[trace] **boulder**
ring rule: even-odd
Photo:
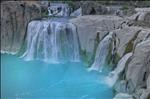
[[[138,21],[147,22],[145,23],[150,23],[150,7],[148,8],[136,8],[135,10],[137,13],[129,17],[130,20]]]
[[[119,93],[112,99],[135,99],[131,96],[133,95],[131,95],[124,93]]]
[[[134,45],[135,45],[145,40],[150,38],[150,29],[148,28],[144,28],[138,27],[141,28],[141,31],[138,35],[135,41],[134,40]]]
[[[141,29],[142,28],[136,27],[124,27],[121,29],[114,30],[114,32],[115,32],[117,37],[119,40],[119,44],[117,48],[117,53],[119,57],[121,57],[127,53],[132,51],[133,49],[134,44],[134,40],[136,40],[137,36]]]
[[[135,98],[136,99],[142,99],[140,98],[145,91],[145,89],[143,88],[137,88],[133,94],[132,94]]]
[[[138,91],[133,95],[137,98],[135,99],[149,99],[150,97],[150,88],[146,89],[138,89]]]
[[[134,91],[133,89],[138,88],[145,88],[146,86],[146,81],[148,77],[149,71],[150,61],[149,63],[150,59],[149,61],[150,51],[150,40],[148,39],[144,41],[140,43],[139,43],[136,45],[132,59],[128,64],[126,75],[126,80],[128,81],[128,85],[127,83],[129,91],[131,92],[130,90],[132,89],[132,91]]]
[[[14,53],[18,52],[19,50],[23,44],[23,42],[25,39],[26,33],[25,35],[27,25],[29,21],[40,17],[41,15],[41,13],[40,8],[36,2],[37,1],[30,1],[32,2],[24,1],[17,1],[19,2],[11,1],[3,1],[1,4],[1,37],[1,52],[5,52]]]
[[[150,99],[150,88],[146,90],[145,90],[141,96],[140,99]]]
[[[107,8],[99,3],[100,2],[97,2],[93,1],[95,2],[91,1],[85,1],[87,2],[83,1],[85,2],[81,2],[81,6],[83,15],[95,15],[106,14],[107,12]]]

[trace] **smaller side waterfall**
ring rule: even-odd
[[[99,44],[97,49],[96,54],[95,60],[90,69],[89,67],[89,70],[92,70],[101,71],[106,62],[107,57],[109,53],[110,47],[112,43],[114,35],[113,31],[112,33],[111,31]]]
[[[130,57],[131,57],[133,53],[131,52],[132,53],[128,53],[121,58],[117,65],[117,66],[114,71],[110,72],[108,76],[105,78],[107,79],[105,79],[107,84],[111,87],[113,86],[118,79],[120,73],[124,70],[126,63]]]
[[[32,60],[36,59],[45,61],[51,63],[57,63],[67,61],[79,61],[79,49],[77,35],[76,26],[71,23],[66,22],[62,21],[62,23],[59,18],[59,21],[55,20],[49,20],[33,21],[29,23],[27,33],[27,47],[26,52],[21,56],[26,60]]]

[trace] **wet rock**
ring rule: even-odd
[[[121,92],[122,93],[126,93],[127,92],[127,88],[126,83],[128,83],[124,80],[120,80],[122,81],[118,81],[114,86],[114,88],[117,93]]]
[[[123,93],[119,93],[112,99],[134,99],[132,96],[132,95],[127,94]]]
[[[149,61],[148,58],[150,55],[150,39],[149,41],[148,39],[136,45],[132,59],[129,63],[127,68],[126,78],[128,82],[129,83],[133,83],[130,85],[128,83],[129,90],[129,92],[131,92],[135,91],[133,89],[142,88],[146,88],[146,81],[148,77],[149,71],[150,62],[146,62]],[[132,90],[133,90],[133,91],[130,91]]]

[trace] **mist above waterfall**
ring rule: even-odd
[[[49,19],[50,20],[32,21],[28,24],[27,37],[27,45],[26,52],[21,56],[26,60],[32,60],[36,59],[51,63],[56,63],[68,61],[79,61],[79,50],[76,27],[72,23],[68,23],[66,20],[60,19],[59,20]]]

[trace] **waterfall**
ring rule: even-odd
[[[96,51],[96,56],[94,62],[91,67],[91,68],[88,69],[91,70],[101,71],[106,62],[106,61],[108,54],[111,54],[109,53],[110,47],[111,43],[112,45],[113,37],[114,33],[112,32],[111,32],[100,42]]]
[[[49,7],[48,8],[49,16],[69,16],[70,12],[70,8],[69,8],[68,4],[58,3],[51,3]]]
[[[107,84],[111,87],[114,85],[118,78],[120,73],[124,70],[126,63],[130,57],[131,57],[133,53],[131,52],[132,53],[128,53],[121,58],[118,63],[117,66],[114,71],[110,72],[108,76],[105,78],[107,79],[105,79]]]
[[[70,16],[76,16],[77,17],[78,16],[82,16],[82,8],[81,7],[79,8],[70,14]]]
[[[51,19],[49,20],[32,21],[28,24],[27,35],[27,47],[26,52],[21,56],[27,61],[36,59],[51,63],[58,63],[66,61],[79,61],[79,47],[78,43],[76,26],[71,23],[69,23],[60,19],[59,20],[55,20]]]

